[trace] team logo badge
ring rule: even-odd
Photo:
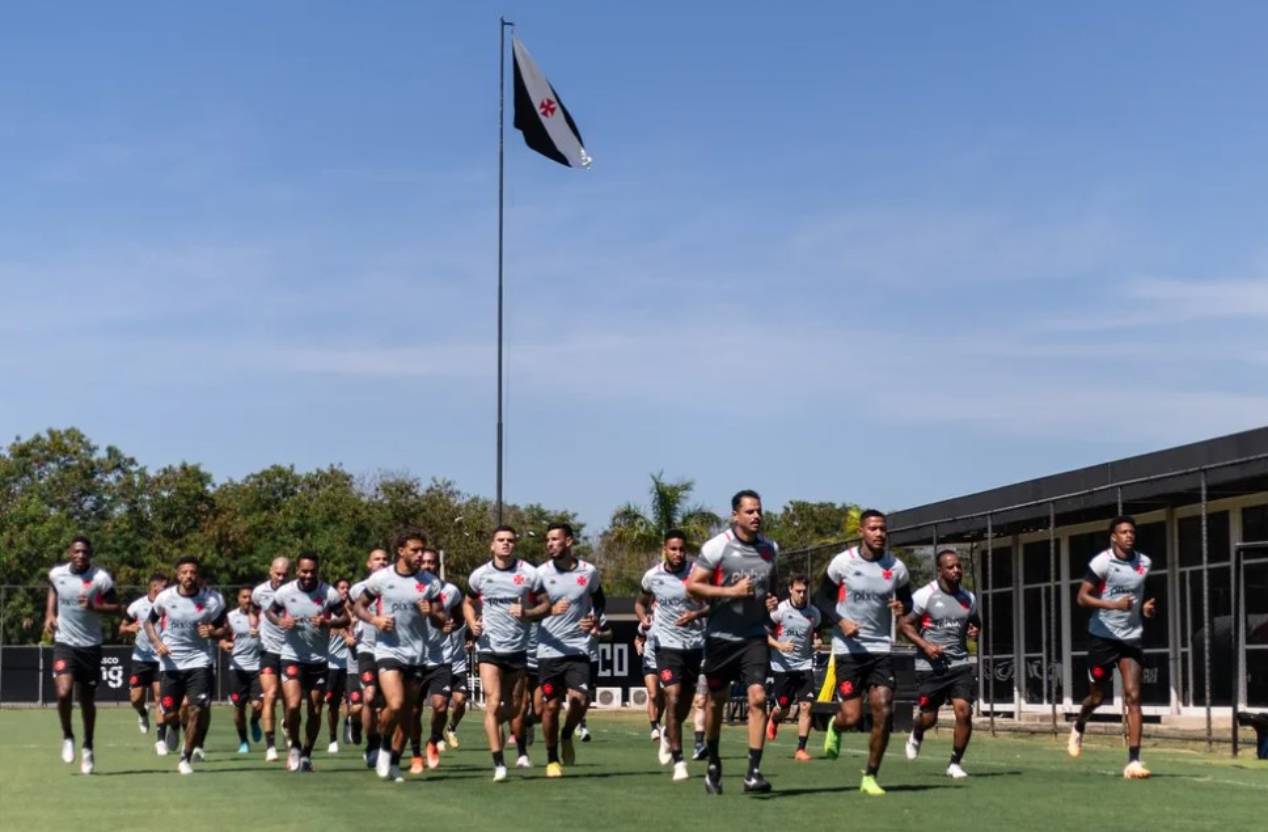
[[[660,671],[660,677],[663,682],[668,683],[672,680],[673,676],[673,672],[669,668],[665,668]]]
[[[1146,569],[1143,563],[1138,565],[1134,568],[1138,574],[1142,576],[1146,574]]]
[[[580,586],[586,586],[588,582],[586,575],[579,575],[577,578],[577,584]]]
[[[129,682],[130,687],[135,687],[139,686],[139,676],[135,675],[130,675]]]
[[[554,687],[552,683],[548,682],[542,685],[542,689],[543,695],[548,697],[553,695],[554,691]]]
[[[361,674],[361,679],[364,684],[370,684],[375,681],[375,677],[373,671],[366,671]]]
[[[781,707],[789,705],[789,697],[786,695],[782,695],[778,697],[778,701]]]
[[[839,691],[842,696],[848,696],[852,694],[854,690],[854,686],[850,680],[843,680],[839,686]]]
[[[55,673],[59,673],[66,669],[67,664],[66,660],[62,659],[57,659],[53,665],[53,669]]]
[[[893,570],[887,568],[882,571],[882,575],[883,579],[887,580],[891,580],[893,576]]]
[[[522,585],[525,580],[524,576],[520,574],[516,574],[513,579],[513,582],[517,585]]]
[[[1093,666],[1091,673],[1094,679],[1101,680],[1105,675],[1105,669],[1100,666]]]
[[[360,691],[351,691],[348,696],[349,701],[354,704],[360,703],[362,698]]]
[[[196,611],[200,613],[205,610],[205,603],[201,602],[195,602],[194,606]]]
[[[294,665],[288,665],[285,670],[287,676],[294,678],[299,675],[299,670],[298,666]]]
[[[421,592],[425,591],[426,587],[426,583],[422,581],[417,581],[415,585],[416,592]]]
[[[918,706],[922,707],[926,707],[929,703],[929,697],[926,695],[920,695],[918,698]]]
[[[240,697],[239,693],[235,692],[231,692],[230,697],[231,701],[236,705],[239,701]]]
[[[175,700],[171,695],[166,695],[161,698],[161,707],[165,710],[171,710],[175,704]]]

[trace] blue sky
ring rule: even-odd
[[[758,487],[774,505],[792,498],[843,500],[896,508],[1258,425],[1264,422],[1268,257],[1264,239],[1268,118],[1262,105],[1268,6],[1123,3],[1066,8],[1006,3],[799,3],[775,13],[770,3],[641,3],[615,15],[609,3],[38,4],[0,12],[0,435],[11,437],[72,424],[152,466],[195,460],[224,480],[276,462],[449,477],[471,492],[493,494],[497,16],[506,13],[574,115],[596,164],[587,174],[553,165],[507,133],[508,499],[575,508],[596,528],[622,500],[644,498],[649,472],[696,478],[699,498],[718,509],[737,487]]]

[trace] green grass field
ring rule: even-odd
[[[727,794],[717,799],[703,793],[703,763],[692,763],[693,781],[675,784],[658,764],[643,721],[633,715],[593,714],[594,742],[578,745],[578,762],[561,781],[544,780],[544,746],[532,747],[536,767],[499,784],[490,783],[490,765],[476,713],[461,727],[462,749],[446,754],[442,768],[403,784],[381,783],[362,766],[356,749],[328,757],[321,744],[313,775],[290,774],[279,764],[264,764],[260,752],[238,756],[228,710],[216,709],[207,760],[191,778],[175,774],[176,758],[154,756],[151,737],[141,737],[129,709],[101,708],[97,741],[98,774],[87,778],[60,762],[56,714],[50,710],[0,710],[0,829],[35,829],[52,820],[61,828],[149,829],[157,822],[179,832],[234,829],[483,829],[498,826],[526,830],[594,829],[769,828],[837,829],[863,822],[878,830],[934,821],[943,829],[1085,829],[1127,822],[1128,828],[1251,830],[1264,828],[1268,797],[1268,763],[1170,748],[1146,747],[1144,758],[1156,775],[1146,782],[1126,782],[1119,776],[1125,755],[1115,741],[1091,739],[1082,759],[1071,761],[1053,738],[990,738],[981,730],[964,761],[973,777],[955,783],[944,776],[950,735],[928,736],[921,760],[911,764],[902,757],[901,738],[896,736],[880,778],[889,795],[870,799],[856,792],[865,737],[848,736],[839,761],[792,762],[795,737],[786,725],[777,742],[768,746],[763,768],[776,790],[767,797],[745,796],[740,789],[745,745],[741,729],[729,727],[723,737]],[[811,743],[818,757],[822,734],[814,734]]]

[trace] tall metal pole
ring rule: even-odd
[[[497,306],[497,415],[496,438],[496,514],[498,526],[503,520],[503,355],[503,295],[504,179],[504,135],[505,37],[506,29],[515,25],[504,18],[499,18],[499,122],[498,177]]]
[[[1055,529],[1055,503],[1049,503],[1049,587],[1050,631],[1045,631],[1050,646],[1048,663],[1049,667],[1061,667],[1057,660],[1061,649],[1059,633],[1059,598],[1057,590],[1057,562],[1056,553],[1057,541]],[[1057,710],[1057,701],[1058,676],[1056,672],[1052,672],[1047,675],[1050,682],[1049,692],[1052,730],[1054,736],[1058,735]]]
[[[1211,692],[1211,635],[1210,630],[1212,623],[1209,607],[1209,556],[1208,525],[1208,492],[1206,471],[1202,470],[1200,477],[1201,501],[1201,548],[1202,570],[1202,616],[1204,683],[1205,726],[1208,751],[1213,750],[1213,736]]]
[[[987,643],[989,676],[987,682],[987,692],[990,709],[989,724],[992,737],[996,735],[995,718],[994,683],[995,672],[993,643],[994,637],[994,611],[995,597],[992,592],[993,586],[993,527],[992,516],[987,514],[987,554],[985,568],[986,574],[987,626]]]

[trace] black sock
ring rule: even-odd
[[[410,745],[412,754],[416,757],[421,756],[421,740],[415,740],[411,738]]]
[[[84,741],[82,747],[85,750],[91,751],[93,748],[93,737],[87,737]]]
[[[567,740],[572,739],[574,729],[565,725],[561,732],[562,739]]]
[[[73,732],[69,732],[63,731],[63,740],[67,740],[74,741],[74,737]]]
[[[694,731],[694,741],[697,746],[704,744],[704,740],[705,734],[703,731]]]
[[[261,718],[257,715],[251,717],[249,721],[251,726],[255,726],[259,724]]]
[[[381,744],[381,736],[376,732],[369,732],[366,736],[366,744],[367,750],[379,748]]]
[[[391,753],[391,738],[386,736],[380,736],[380,751]]]
[[[925,731],[925,728],[918,722],[913,728],[912,734],[917,742],[922,742]]]
[[[1129,762],[1139,762],[1140,756],[1140,746],[1131,746],[1129,749]]]
[[[392,750],[390,753],[390,759],[391,765],[395,766],[399,766],[402,752]]]
[[[675,750],[671,749],[672,762],[678,763],[683,761],[683,753],[681,749]]]
[[[967,747],[964,746],[953,746],[953,751],[950,762],[953,764],[959,764]]]
[[[655,731],[659,729],[659,722],[655,720],[649,721],[651,730]]]
[[[719,740],[717,739],[707,740],[708,758],[709,762],[711,765],[715,764],[720,765],[719,745]]]
[[[504,755],[502,751],[493,751],[492,756],[493,762],[495,766],[505,766]]]
[[[866,766],[865,774],[868,776],[874,777],[878,774],[879,766],[870,764]]]
[[[312,750],[313,746],[310,744],[304,744],[301,749],[301,756],[309,759],[312,755]]]
[[[441,734],[435,733],[433,732],[430,736],[429,740],[432,744],[437,745],[444,740]]]
[[[236,726],[238,736],[241,743],[247,742],[247,731],[245,726]]]
[[[763,752],[762,748],[750,748],[748,754],[748,773],[751,775],[756,774],[760,769],[761,760]]]
[[[547,750],[548,763],[559,763],[558,745],[548,745]]]
[[[798,750],[805,750],[808,740],[808,735],[799,735],[798,740]]]
[[[527,756],[527,744],[525,738],[518,736],[515,739],[518,756]]]
[[[1076,719],[1074,725],[1075,729],[1078,733],[1082,734],[1085,730],[1086,726],[1086,718],[1081,715]]]
[[[266,745],[267,748],[275,748],[275,732],[269,731],[265,733]]]
[[[182,747],[179,758],[180,762],[190,762],[190,753],[183,748]]]

